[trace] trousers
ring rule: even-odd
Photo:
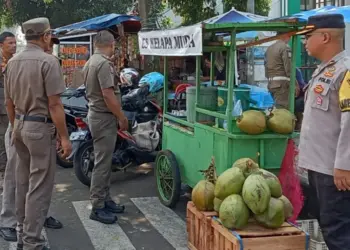
[[[16,213],[18,224],[18,243],[23,244],[24,250],[42,250],[45,244],[45,240],[41,235],[44,224],[50,205],[54,182],[54,178],[56,167],[56,130],[53,124],[25,121],[19,120],[15,120],[13,136],[13,142],[18,155],[18,160],[16,166]]]
[[[7,114],[0,114],[0,185],[1,187],[0,188],[3,188],[3,186],[5,171],[7,163],[6,147],[5,144],[5,136],[9,122],[9,120]]]
[[[17,221],[15,210],[15,204],[16,182],[16,169],[17,155],[15,147],[10,143],[11,139],[12,129],[9,123],[5,136],[5,146],[6,150],[7,158],[8,159],[5,171],[4,182],[3,194],[2,207],[0,215],[0,223],[1,227],[14,228],[16,227]]]
[[[290,82],[286,80],[269,80],[268,87],[269,92],[270,92],[273,97],[275,102],[275,106],[278,108],[283,108],[288,109],[289,107],[289,90]]]
[[[335,185],[333,176],[323,174],[312,171],[308,172],[309,183],[317,197],[317,201],[319,208],[319,213],[316,215],[320,225],[324,239],[329,249],[330,250],[342,250],[349,249],[350,243],[350,239],[349,235],[350,229],[350,191],[338,191]]]
[[[92,170],[92,175],[90,191],[90,198],[92,205],[93,209],[104,208],[105,206],[105,202],[111,200],[109,189],[110,189],[111,167],[113,154],[117,138],[117,120],[113,114],[103,113],[89,112],[88,117],[88,122],[91,133],[93,139],[94,153],[95,158],[93,172]]]

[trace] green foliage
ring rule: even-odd
[[[173,9],[175,13],[183,18],[183,25],[189,25],[197,23],[207,19],[214,16],[219,14],[215,12],[216,0],[168,0],[169,6]],[[236,10],[243,11],[247,11],[247,0],[223,0],[224,6],[224,11],[229,11],[233,6]],[[270,9],[271,0],[255,0],[255,14],[267,16]]]
[[[169,6],[173,9],[176,14],[182,17],[183,21],[183,25],[189,25],[194,24],[219,14],[215,12],[216,2],[216,0],[168,0]]]
[[[246,12],[247,10],[247,0],[223,0],[224,4],[224,11],[228,11],[233,7],[237,10]],[[267,16],[270,10],[270,6],[271,0],[255,0],[255,14],[265,16]]]
[[[0,24],[2,26],[8,26],[16,24],[20,24],[29,19],[42,16],[48,17],[53,27],[57,27],[77,22],[109,13],[126,13],[128,8],[133,4],[130,0],[121,0],[117,1],[113,0],[0,0]],[[11,9],[6,8],[6,2],[11,2]]]
[[[159,0],[148,0],[149,9],[149,13],[147,22],[142,24],[144,28],[146,28],[155,29],[159,27],[160,28],[165,29],[170,27],[171,23],[171,22],[170,18],[169,18],[162,16],[163,13],[166,9],[166,5],[163,1]]]

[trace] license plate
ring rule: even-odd
[[[70,140],[72,141],[79,140],[84,140],[87,134],[87,131],[75,131],[77,132],[72,132],[70,136]]]

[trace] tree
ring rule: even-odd
[[[118,0],[120,1],[112,0],[0,0],[0,26],[11,26],[16,24],[20,24],[29,19],[41,16],[48,17],[52,26],[54,28],[66,25],[109,13],[119,13],[123,14],[127,12],[127,10],[133,3],[129,0]]]
[[[207,19],[214,16],[218,14],[215,10],[217,0],[168,0],[169,6],[173,9],[175,13],[183,18],[183,25],[189,25],[197,23]],[[247,7],[247,0],[222,0],[224,5],[224,11],[229,11],[233,7],[237,10],[242,11],[246,11]],[[271,0],[255,0],[255,14],[267,16],[270,9]]]
[[[224,11],[228,11],[233,7],[235,7],[237,10],[246,12],[247,10],[247,0],[239,0],[241,1],[235,0],[223,0],[224,6]],[[270,8],[271,0],[255,0],[255,14],[265,16],[267,16],[270,10]]]

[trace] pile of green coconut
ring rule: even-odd
[[[259,165],[249,158],[243,158],[236,161],[231,168],[227,170],[217,177],[215,168],[214,159],[207,170],[203,171],[205,176],[205,180],[201,180],[194,188],[192,192],[192,200],[199,211],[214,211],[218,212],[221,223],[228,229],[242,229],[247,226],[249,218],[254,218],[259,224],[267,228],[273,229],[278,228],[293,215],[293,207],[291,203],[282,193],[282,188],[279,180],[276,175],[266,170],[259,168]]]
[[[261,134],[267,130],[267,129],[273,132],[280,134],[289,134],[293,132],[295,128],[296,119],[293,113],[286,109],[281,108],[279,109],[275,108],[266,114],[264,112],[256,110],[248,110],[243,112],[241,116],[236,119],[236,124],[239,129],[243,132],[247,134],[253,135],[257,135]]]

